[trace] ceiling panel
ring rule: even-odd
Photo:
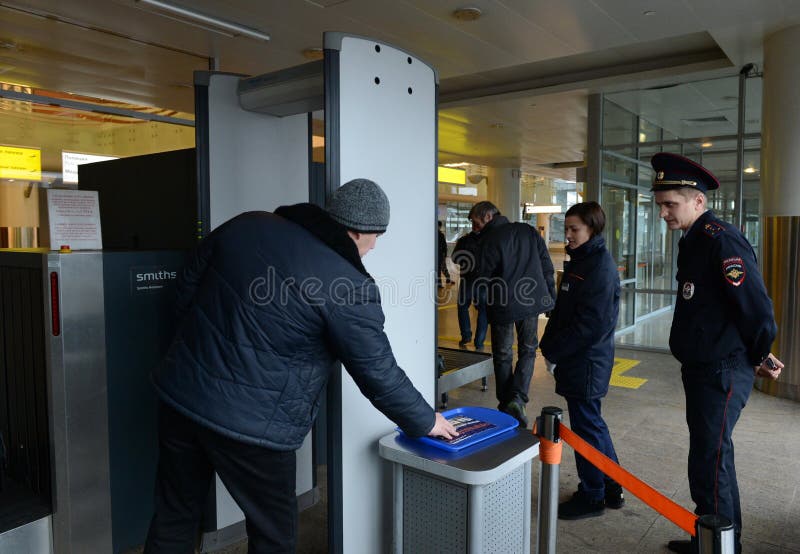
[[[586,139],[586,99],[588,92],[624,90],[682,78],[690,68],[681,66],[642,71],[628,55],[654,60],[698,50],[720,49],[728,67],[717,71],[733,75],[745,61],[760,63],[760,46],[766,33],[800,21],[800,0],[477,0],[470,3],[484,12],[478,21],[458,22],[451,13],[465,3],[455,0],[169,0],[195,10],[266,31],[273,37],[270,42],[228,37],[143,10],[132,0],[13,0],[0,0],[0,80],[141,104],[192,111],[192,71],[207,68],[209,57],[217,58],[219,70],[254,75],[304,63],[302,49],[321,46],[323,31],[332,30],[370,36],[406,49],[435,66],[442,80],[442,90],[473,90],[496,83],[541,78],[558,81],[558,95],[524,89],[512,100],[496,97],[470,98],[442,111],[439,137],[444,156],[485,163],[517,163],[527,170],[539,164],[580,160]],[[651,91],[619,97],[620,102],[682,133],[688,120],[720,115],[719,130],[735,116],[735,108],[721,98],[730,95],[699,85],[679,91]],[[622,71],[588,81],[581,75],[598,75],[610,68],[628,68],[640,73]],[[675,103],[695,106],[693,113],[679,114],[664,107]],[[755,113],[754,98],[748,97],[748,114]],[[706,71],[708,67],[694,66],[691,71]]]

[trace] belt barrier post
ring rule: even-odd
[[[552,453],[554,449],[552,443],[560,443],[559,426],[562,419],[562,409],[553,406],[543,408],[541,414],[536,423],[537,434],[540,438],[540,465],[537,522],[537,554],[556,554],[556,540],[560,467],[560,444],[557,453],[557,459],[553,459]],[[542,456],[543,446],[546,450],[548,455]]]
[[[696,523],[696,533],[699,549],[699,554],[735,554],[734,528],[731,522],[725,517],[713,514],[700,516]]]

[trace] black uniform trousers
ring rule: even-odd
[[[690,437],[690,447],[688,461],[688,475],[692,499],[696,505],[695,513],[699,515],[716,514],[726,517],[734,524],[738,551],[742,524],[739,494],[734,461],[733,429],[750,395],[754,381],[754,369],[742,359],[729,361],[710,367],[682,367],[682,377],[686,398],[686,416]]]
[[[161,403],[159,407],[159,456],[155,495],[155,513],[150,526],[144,552],[148,554],[193,554],[198,534],[198,529],[215,470],[245,515],[249,554],[295,552],[297,514],[295,490],[296,472],[295,451],[276,451],[230,439],[196,423]]]

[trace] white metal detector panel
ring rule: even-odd
[[[0,533],[0,552],[4,553],[27,554],[53,554],[52,533],[52,526],[51,515],[46,517],[2,533]]]
[[[309,198],[308,149],[308,114],[302,114],[284,117],[277,117],[245,110],[240,107],[237,87],[240,76],[226,74],[211,74],[208,82],[209,160],[210,186],[209,198],[210,228],[213,229],[240,213],[257,210],[272,211],[279,206],[307,202]],[[220,479],[216,476],[217,512],[217,529],[243,521],[244,515],[233,500]],[[309,491],[313,487],[311,433],[297,452],[297,495]]]
[[[225,74],[211,74],[208,87],[210,191],[209,195],[210,229],[214,228],[242,212],[257,210],[272,211],[280,205],[307,202],[309,197],[308,154],[308,115],[304,114],[284,117],[277,117],[245,110],[240,107],[237,87],[240,76]]]
[[[430,404],[434,405],[435,313],[434,273],[436,238],[436,76],[433,69],[408,53],[373,40],[344,36],[341,40],[339,86],[339,150],[341,185],[352,178],[368,178],[378,183],[388,195],[391,207],[391,221],[387,232],[378,239],[376,248],[364,258],[365,266],[379,284],[386,321],[386,330],[398,362]],[[386,552],[390,542],[391,482],[388,468],[379,461],[377,441],[393,429],[394,424],[377,411],[361,394],[348,374],[342,380],[343,551],[349,554]]]

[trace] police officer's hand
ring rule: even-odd
[[[438,411],[435,415],[435,423],[428,435],[434,437],[441,437],[449,439],[459,436],[454,426],[443,416]]]
[[[756,376],[763,377],[776,381],[785,365],[771,353],[765,359],[762,364],[755,368]]]

